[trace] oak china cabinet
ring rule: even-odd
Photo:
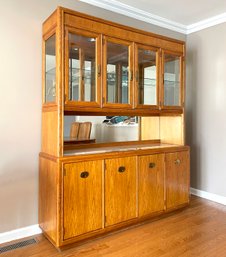
[[[185,145],[184,132],[184,77],[185,43],[180,41],[129,27],[63,8],[59,7],[43,24],[43,91],[42,114],[42,144],[40,156],[39,191],[39,224],[45,236],[58,248],[63,248],[70,244],[105,234],[110,232],[186,206],[189,202],[190,170],[189,147]],[[95,131],[95,138],[71,138],[66,140],[68,118],[81,127],[81,123],[85,118],[92,126],[91,137]],[[131,140],[125,139],[132,129],[136,129],[136,137]],[[98,118],[109,123],[97,125],[91,121]],[[103,131],[108,131],[107,136],[103,140]],[[117,124],[109,125],[114,120]],[[116,133],[117,127],[121,131]],[[131,117],[135,117],[131,123]],[[126,121],[121,125],[120,121]]]

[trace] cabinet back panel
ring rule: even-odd
[[[160,139],[162,143],[167,143],[179,145],[184,145],[184,132],[183,134],[184,128],[183,115],[179,116],[166,116],[160,117]]]
[[[142,117],[141,119],[141,123],[140,127],[141,131],[141,140],[145,140],[160,139],[160,125],[159,121],[160,117]]]

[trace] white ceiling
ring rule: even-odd
[[[188,34],[199,30],[208,27],[224,22],[226,22],[226,0],[165,0],[79,0],[111,11],[123,14],[136,19],[142,20],[146,22],[167,28],[186,34]]]
[[[119,0],[119,2],[132,6],[139,9],[150,13],[167,19],[184,25],[190,25],[196,23],[200,21],[226,12],[226,0],[168,0]]]

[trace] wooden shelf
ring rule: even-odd
[[[84,144],[95,143],[96,141],[96,139],[84,139],[68,138],[64,138],[64,145],[69,145],[74,144],[78,145],[76,144]]]

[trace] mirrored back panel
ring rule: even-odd
[[[139,128],[138,117],[122,116],[64,116],[64,140],[65,144],[73,143],[74,144],[82,144],[97,143],[97,144],[106,143],[120,142],[139,141]]]

